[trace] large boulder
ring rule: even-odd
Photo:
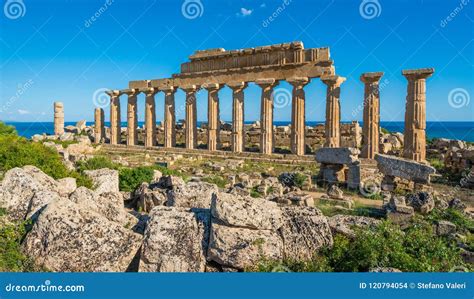
[[[212,195],[218,192],[218,188],[216,185],[203,182],[190,182],[183,185],[178,185],[171,190],[167,194],[167,205],[170,206],[182,207],[191,208],[202,208],[209,209],[211,205]]]
[[[399,177],[407,180],[412,181],[419,183],[430,183],[430,176],[436,172],[434,168],[428,165],[411,160],[409,160],[397,157],[379,154],[376,154],[375,158],[379,171],[385,175],[395,177]]]
[[[68,177],[66,178],[58,179],[58,191],[60,195],[64,196],[68,196],[73,192],[76,190],[77,186],[76,179],[74,178]]]
[[[354,238],[355,236],[354,228],[360,228],[364,229],[369,228],[373,228],[382,222],[380,220],[369,217],[360,216],[344,215],[334,215],[336,216],[329,217],[328,220],[329,225],[333,234],[339,233],[344,235],[350,238]]]
[[[283,243],[283,256],[287,258],[306,260],[312,258],[315,253],[321,248],[326,247],[330,247],[334,244],[330,228],[326,217],[317,209],[313,207],[303,207],[289,206],[287,207],[282,207],[283,217],[283,225],[279,230]]]
[[[273,230],[260,230],[241,227],[232,227],[213,222],[212,225],[207,259],[216,262],[220,265],[242,270],[249,267],[253,266],[263,259],[281,259],[283,256],[283,242],[278,233]]]
[[[104,167],[103,169],[93,170],[86,170],[85,173],[87,175],[92,179],[95,188],[95,192],[98,194],[106,192],[119,192],[119,174],[117,170],[108,169]]]
[[[204,272],[206,263],[205,254],[207,250],[209,219],[209,211],[200,211],[194,212],[187,208],[169,207],[155,207],[150,214],[150,218],[144,233],[144,239],[141,254],[140,266],[139,270],[143,272]]]
[[[38,265],[42,266],[51,271],[64,272],[119,272],[126,271],[137,253],[141,243],[141,239],[139,235],[119,224],[111,221],[82,204],[78,204],[66,199],[51,201],[39,215],[31,230],[28,234],[23,244],[24,251],[29,256],[33,257]]]
[[[211,207],[211,213],[214,218],[219,220],[226,225],[240,227],[244,227],[254,229],[279,229],[283,224],[282,212],[276,203],[262,199],[247,197],[243,197],[227,193],[220,192],[220,193],[214,195]]]
[[[146,212],[150,212],[153,208],[157,206],[162,206],[166,204],[167,198],[166,193],[166,189],[161,189],[157,188],[153,189],[149,188],[152,187],[147,183],[143,183],[134,193],[135,197],[137,200],[137,208],[141,211]]]
[[[406,197],[406,201],[407,205],[411,206],[415,209],[414,210],[423,214],[426,214],[432,211],[435,206],[435,202],[432,195],[430,193],[426,192],[417,192],[419,193],[408,194]]]
[[[349,147],[334,148],[330,148],[324,147],[326,148],[321,148],[316,151],[316,161],[320,163],[329,164],[350,164],[357,163],[359,160],[358,156],[360,152],[358,149]]]
[[[43,171],[36,167],[31,165],[27,165],[22,167],[22,169],[44,188],[42,189],[51,191],[58,192],[59,190],[58,182],[57,182],[51,177],[44,173]]]

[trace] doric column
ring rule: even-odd
[[[138,125],[137,106],[137,98],[138,90],[134,89],[123,90],[124,93],[128,95],[127,114],[127,145],[138,145],[138,138],[137,129]]]
[[[227,84],[233,91],[233,108],[232,113],[233,117],[232,122],[232,152],[243,152],[245,148],[244,139],[245,141],[244,128],[244,90],[247,86],[247,83],[243,82],[235,82]]]
[[[104,110],[101,108],[96,108],[94,114],[95,121],[94,130],[94,142],[97,143],[101,143],[102,141],[105,137],[104,116]]]
[[[305,97],[304,86],[310,81],[305,77],[300,78],[291,78],[287,80],[293,86],[292,97],[292,104],[291,127],[291,133],[290,140],[291,150],[293,154],[300,155],[305,155]]]
[[[192,149],[197,148],[197,117],[196,96],[196,92],[199,88],[195,85],[190,85],[192,86],[181,87],[186,93],[186,99],[185,132],[185,145],[187,149]]]
[[[165,93],[164,123],[164,147],[168,148],[176,146],[176,130],[175,125],[176,127],[175,104],[175,97],[174,97],[176,90],[174,87],[168,87],[161,90]]]
[[[346,79],[343,77],[335,75],[321,78],[322,82],[327,85],[326,110],[325,134],[326,136],[325,147],[340,147],[340,86]]]
[[[156,145],[156,114],[155,99],[155,95],[159,90],[155,88],[148,88],[145,92],[146,97],[145,110],[145,147],[151,147]]]
[[[404,143],[403,157],[417,161],[425,161],[426,155],[426,137],[425,133],[426,125],[426,79],[434,73],[434,68],[424,68],[426,69],[407,70],[403,70],[402,73],[408,81],[406,101],[405,122]]]
[[[64,106],[62,102],[54,102],[54,134],[56,135],[60,135],[64,133]]]
[[[120,100],[119,98],[121,94],[119,90],[107,91],[107,94],[111,97],[110,112],[110,144],[121,144],[121,129],[120,106]]]
[[[274,79],[260,79],[254,82],[262,88],[261,105],[261,125],[260,152],[264,154],[272,154],[273,150],[273,93],[273,88],[279,83]]]
[[[203,89],[204,87],[208,92],[208,150],[214,151],[220,148],[220,136],[219,138],[220,130],[219,105],[218,91],[223,87],[218,84],[212,83],[202,85]]]
[[[362,158],[375,159],[375,154],[379,152],[379,146],[380,106],[379,82],[384,73],[382,72],[371,72],[369,73],[365,73],[360,76],[360,80],[365,84],[364,92],[363,113],[363,144],[361,154]]]

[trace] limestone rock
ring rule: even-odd
[[[321,148],[316,151],[316,161],[320,163],[331,164],[352,164],[358,162],[359,160],[358,156],[360,152],[358,149],[348,147],[332,148],[324,147],[326,148]]]
[[[137,198],[137,208],[144,212],[150,212],[154,207],[158,206],[162,206],[167,202],[166,189],[158,189],[154,190],[150,189],[148,183],[144,183],[135,191],[135,195]]]
[[[408,205],[413,207],[415,211],[425,214],[429,213],[435,206],[435,202],[431,194],[426,192],[420,192],[418,193],[410,194],[406,196],[406,202]]]
[[[456,231],[456,225],[451,222],[445,220],[441,220],[437,222],[434,227],[435,229],[435,233],[439,236],[446,236],[453,235]]]
[[[29,208],[28,206],[27,214],[25,218],[28,219],[32,217],[36,218],[37,215],[41,210],[43,208],[50,202],[54,200],[60,200],[61,198],[59,194],[57,192],[45,190],[41,190],[35,192],[29,203]]]
[[[283,254],[285,258],[300,259],[310,259],[314,255],[316,251],[323,247],[331,247],[333,244],[333,240],[330,228],[326,217],[321,212],[321,211],[313,207],[301,207],[290,206],[282,208],[284,223],[282,227],[279,230],[283,240]]]
[[[205,253],[207,249],[206,237],[205,234],[209,232],[206,228],[209,224],[209,212],[207,212],[207,221],[205,216],[199,215],[185,208],[171,207],[155,207],[150,214],[150,219],[145,230],[139,270],[143,272],[204,272],[205,268]]]
[[[60,179],[56,182],[58,182],[58,191],[61,196],[68,196],[77,189],[76,179],[74,178],[67,177],[67,178]]]
[[[332,185],[328,188],[327,193],[330,198],[337,199],[344,199],[343,195],[343,191],[336,185]]]
[[[212,225],[207,260],[218,262],[221,265],[239,269],[243,269],[254,265],[263,258],[274,259],[282,259],[283,243],[277,232],[270,230],[259,230],[237,227],[231,227],[213,222]]]
[[[86,206],[74,203],[69,200],[65,199],[50,202],[40,214],[22,245],[27,255],[35,258],[36,263],[52,271],[63,272],[121,272],[126,271],[140,246],[141,237],[119,224],[109,221],[101,215],[92,211]]]
[[[375,158],[379,171],[388,176],[398,177],[419,183],[429,183],[430,179],[430,175],[435,173],[435,169],[428,165],[411,160],[386,155],[376,154]]]
[[[212,200],[211,211],[212,216],[227,225],[255,229],[278,229],[283,225],[282,220],[282,213],[277,204],[266,200],[248,197],[243,197],[221,192],[214,195]]]
[[[353,229],[355,227],[364,228],[372,228],[376,226],[380,223],[380,220],[368,217],[361,216],[343,215],[336,215],[328,218],[328,222],[333,234],[339,233],[351,238],[355,238],[355,233]]]
[[[218,192],[218,189],[216,185],[202,182],[190,182],[184,185],[179,185],[174,188],[167,193],[167,206],[171,206],[193,208],[210,208],[211,204],[212,195]]]
[[[393,273],[401,273],[402,271],[396,268],[388,267],[377,267],[375,268],[369,269],[369,272],[376,272]]]
[[[462,212],[466,209],[466,205],[459,199],[458,198],[454,198],[448,202],[449,208],[452,208]]]
[[[28,165],[22,167],[23,170],[28,174],[37,182],[42,186],[43,190],[46,190],[58,192],[58,183],[52,178],[46,174],[38,168],[34,166]]]
[[[113,170],[105,168],[101,169],[95,170],[86,170],[85,173],[87,175],[91,178],[94,184],[95,188],[95,193],[100,194],[106,192],[119,192],[119,174],[117,170]]]

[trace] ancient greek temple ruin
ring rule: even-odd
[[[291,152],[296,155],[305,155],[305,87],[313,78],[319,78],[327,86],[326,97],[325,147],[335,148],[340,147],[340,87],[346,79],[336,74],[334,64],[330,57],[329,48],[317,48],[305,49],[302,42],[289,43],[227,51],[222,48],[198,51],[189,57],[190,61],[182,64],[180,73],[174,74],[169,78],[135,81],[130,81],[127,89],[111,90],[106,93],[110,96],[110,144],[115,145],[121,143],[120,99],[122,95],[127,97],[127,124],[126,145],[131,146],[138,145],[137,95],[141,93],[145,94],[145,147],[155,147],[157,143],[156,114],[155,95],[160,92],[165,94],[164,113],[164,147],[171,148],[176,146],[175,92],[180,88],[186,93],[185,114],[185,146],[188,150],[197,148],[197,114],[196,93],[200,88],[208,91],[208,151],[220,150],[219,131],[220,127],[219,106],[219,90],[226,85],[233,90],[231,151],[238,153],[244,151],[244,112],[245,90],[249,83],[255,83],[261,88],[260,149],[261,154],[272,154],[274,149],[273,100],[273,89],[282,81],[286,81],[293,86],[291,112]],[[402,71],[408,82],[405,121],[405,142],[404,157],[418,161],[425,160],[425,80],[434,72],[433,68]],[[365,86],[363,121],[363,144],[361,156],[372,160],[379,149],[379,120],[380,110],[379,83],[383,72],[363,73],[360,78]],[[102,143],[105,139],[104,112],[100,107],[95,110],[95,140]]]

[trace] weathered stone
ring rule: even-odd
[[[377,268],[373,268],[369,269],[369,272],[392,273],[401,273],[402,271],[396,268],[388,267],[375,267]]]
[[[434,226],[435,232],[438,236],[446,236],[453,235],[456,231],[456,225],[451,222],[444,220],[438,220]]]
[[[430,194],[426,192],[418,192],[420,193],[415,193],[407,195],[406,197],[406,201],[407,205],[411,206],[415,209],[414,210],[423,214],[426,214],[430,212],[435,206],[435,202],[431,194]]]
[[[95,193],[100,194],[106,192],[119,192],[119,175],[117,170],[113,170],[105,168],[101,169],[95,170],[86,170],[84,173],[89,176],[92,180],[94,184],[95,188]]]
[[[380,114],[379,116],[380,106],[379,82],[384,73],[382,72],[374,72],[372,73],[365,73],[361,75],[360,79],[365,85],[364,91],[363,114],[363,145],[361,155],[362,158],[374,159],[375,155],[379,150],[379,140]]]
[[[63,103],[59,102],[54,102],[54,134],[58,136],[64,133],[64,107]]]
[[[347,79],[340,76],[335,75],[331,75],[320,78],[322,82],[327,85],[326,104],[326,115],[325,130],[326,140],[324,146],[328,148],[336,148],[340,147],[340,87],[342,83]]]
[[[137,197],[137,208],[141,211],[146,212],[150,212],[154,207],[158,206],[162,206],[167,202],[166,190],[164,189],[151,190],[146,182],[141,185],[135,192],[135,196]]]
[[[433,167],[420,163],[414,161],[396,157],[378,154],[375,157],[379,171],[383,173],[384,175],[398,177],[412,181],[420,183],[430,183],[430,175],[434,174],[435,170]]]
[[[311,259],[318,250],[324,247],[332,247],[333,241],[331,231],[326,217],[317,209],[313,207],[299,207],[290,206],[286,207],[282,207],[283,217],[283,225],[279,230],[283,240],[283,251],[284,257],[293,259],[306,260]]]
[[[23,244],[26,254],[34,258],[36,263],[51,271],[64,272],[121,272],[126,271],[141,245],[140,236],[125,228],[120,224],[109,221],[101,215],[80,204],[76,204],[66,199],[50,202],[45,209],[41,212]]]
[[[376,226],[381,223],[381,221],[373,218],[360,216],[344,215],[336,215],[328,218],[328,222],[333,234],[339,233],[351,238],[355,237],[354,227],[365,229],[377,227]]]
[[[326,148],[321,148],[316,151],[316,161],[320,163],[333,164],[352,164],[358,162],[359,160],[358,156],[360,152],[357,148],[330,148],[324,147]]]
[[[75,178],[68,177],[66,178],[60,179],[56,182],[58,182],[58,191],[61,196],[68,196],[73,192],[75,191],[77,187],[76,180]]]
[[[212,184],[201,182],[190,182],[184,185],[179,185],[175,188],[167,193],[167,206],[171,206],[193,208],[204,208],[208,209],[211,205],[212,195],[218,191],[217,186]]]
[[[150,214],[151,217],[145,230],[139,271],[144,272],[204,272],[206,263],[205,256],[207,248],[207,239],[209,220],[209,212],[203,214],[208,216],[199,215],[185,208],[169,207],[155,207]]]
[[[211,212],[212,216],[227,225],[255,229],[278,229],[283,225],[282,220],[282,213],[277,204],[276,203],[261,199],[248,197],[242,197],[226,193],[220,192],[213,195],[213,198],[211,206]]]
[[[452,208],[462,212],[466,209],[466,205],[459,199],[458,198],[454,198],[448,202],[449,208]]]
[[[56,192],[47,190],[39,190],[41,191],[36,191],[29,202],[29,204],[27,212],[25,219],[29,219],[31,217],[36,218],[38,213],[49,203],[52,201],[61,199],[60,195]]]
[[[330,198],[337,199],[344,199],[343,195],[343,191],[336,185],[332,185],[328,188],[327,193]]]

